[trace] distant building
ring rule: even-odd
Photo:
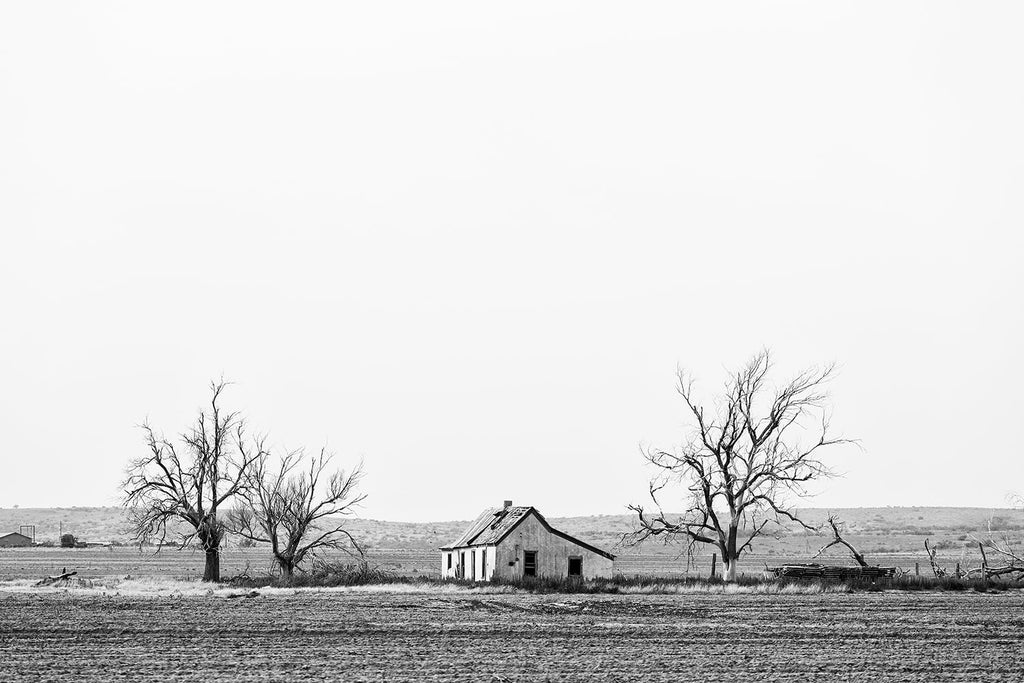
[[[614,555],[590,545],[552,527],[534,507],[513,507],[511,501],[505,501],[504,507],[485,510],[455,542],[441,548],[441,577],[486,581],[493,578],[548,577],[552,578],[573,577],[589,578],[610,577],[613,571]]]
[[[29,537],[17,532],[13,532],[0,536],[0,547],[28,547],[32,545],[32,539]]]

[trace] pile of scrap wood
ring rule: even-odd
[[[842,535],[839,521],[833,516],[829,516],[827,521],[833,533],[833,539],[822,547],[815,556],[819,556],[830,548],[837,545],[845,547],[852,555],[858,566],[842,566],[815,564],[790,564],[772,568],[766,567],[766,574],[779,578],[801,578],[843,581],[854,579],[876,580],[882,578],[894,578],[897,573],[897,567],[883,567],[869,565],[863,555],[847,540]]]
[[[853,579],[867,579],[871,580],[896,577],[896,567],[864,566],[837,566],[817,564],[790,564],[772,568],[766,568],[767,572],[777,578],[808,578],[843,581]]]

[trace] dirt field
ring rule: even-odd
[[[379,590],[317,592],[265,589],[252,598],[242,589],[212,592],[194,581],[146,594],[126,588],[128,575],[140,582],[198,578],[203,568],[200,552],[165,550],[157,554],[128,547],[70,549],[36,547],[0,550],[0,593],[0,681],[244,681],[313,680],[366,681],[438,680],[493,681],[863,680],[924,681],[1024,681],[1024,590],[1002,593],[716,594],[583,596],[514,594],[427,586],[414,593]],[[402,575],[436,575],[439,554],[431,548],[376,549],[369,560]],[[623,574],[679,575],[686,564],[664,550],[618,557],[615,570]],[[222,557],[223,575],[267,573],[271,561],[265,550],[226,548]],[[17,590],[66,567],[109,588]],[[750,574],[784,559],[776,555],[748,555],[743,568]],[[912,569],[920,554],[887,553],[872,559]],[[709,558],[700,558],[694,573],[706,575]],[[794,547],[788,560],[804,559],[802,548]]]
[[[672,681],[685,680],[740,681],[761,680],[1020,681],[1024,673],[1024,596],[1019,592],[996,594],[897,594],[605,596],[550,596],[494,594],[299,593],[230,598],[221,596],[147,597],[60,592],[28,594],[0,591],[0,679],[7,681],[251,681],[288,680],[385,681],[421,680],[464,681]]]

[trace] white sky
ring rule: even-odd
[[[864,443],[829,460],[848,476],[823,486],[815,506],[930,505],[1003,506],[1008,491],[1024,492],[1024,459],[1017,431],[1022,416],[1024,112],[1022,10],[1020,3],[916,3],[537,3],[283,4],[4,3],[0,15],[0,507],[115,504],[123,466],[144,447],[136,424],[147,416],[170,432],[180,430],[207,396],[206,383],[222,373],[238,383],[227,396],[280,446],[329,444],[344,462],[366,458],[366,517],[413,520],[465,519],[507,497],[559,516],[618,512],[647,494],[639,442],[669,447],[680,440],[684,412],[672,386],[677,363],[690,368],[710,387],[764,344],[776,350],[781,376],[812,363],[837,360],[843,371],[833,386],[836,427]]]

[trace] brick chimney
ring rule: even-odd
[[[507,510],[508,509],[512,507],[513,501],[511,500],[505,500],[504,503],[503,508]]]

